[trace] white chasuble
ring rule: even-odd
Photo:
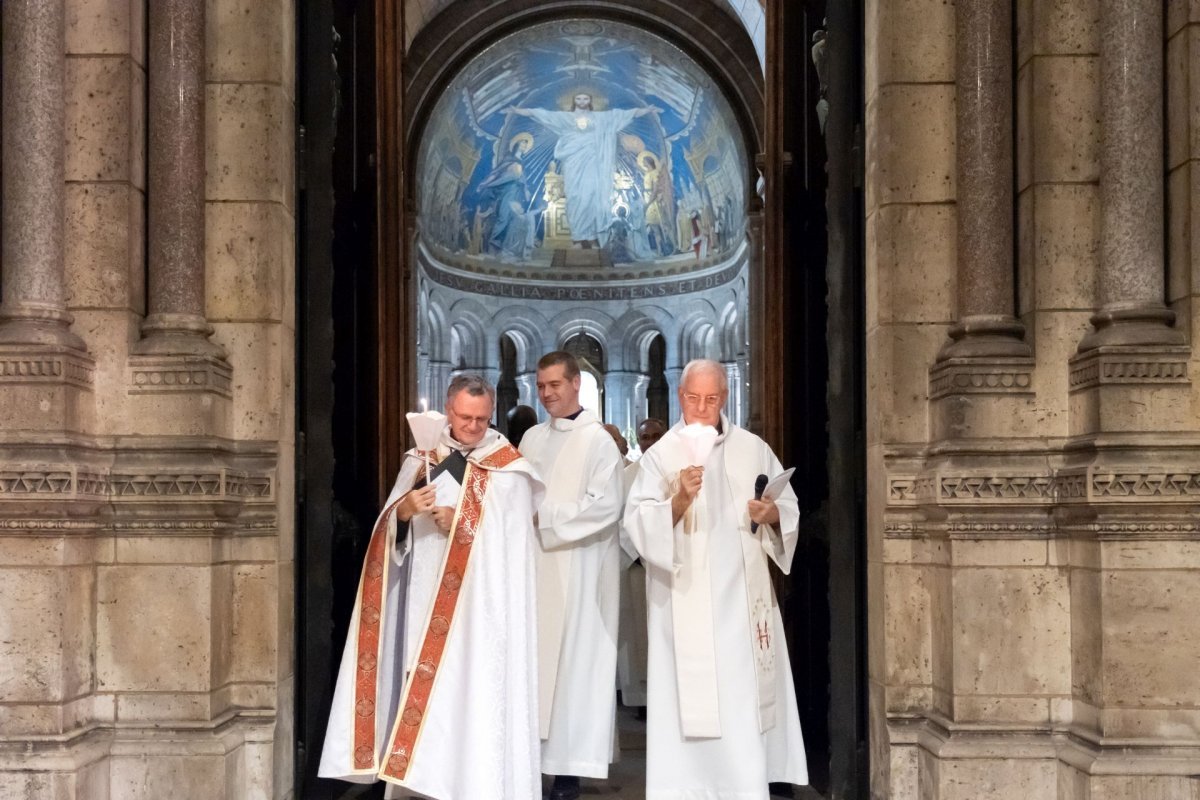
[[[688,465],[677,424],[643,458],[626,506],[625,528],[647,567],[648,615],[647,800],[767,800],[769,782],[807,783],[807,770],[782,621],[769,578],[768,557],[787,573],[796,545],[799,516],[797,501],[789,486],[776,501],[780,514],[779,526],[760,526],[752,534],[747,506],[757,475],[777,476],[783,469],[765,442],[722,419],[722,435],[705,463],[701,492],[678,525],[672,525],[671,497],[678,486],[678,472]]]
[[[532,625],[535,595],[533,515],[544,489],[528,463],[497,433],[491,430],[467,456],[461,491],[450,491],[456,482],[438,478],[439,502],[456,507],[449,535],[437,532],[427,514],[415,516],[398,542],[395,506],[425,472],[424,454],[410,452],[373,532],[338,677],[319,775],[363,783],[387,780],[389,798],[401,786],[403,794],[447,800],[481,797],[524,800],[540,793],[536,692],[536,635]],[[445,434],[434,459],[445,460],[457,445]],[[398,578],[401,564],[411,568],[407,586]]]
[[[537,559],[538,581],[539,693],[542,771],[548,774],[605,778],[613,758],[616,660],[620,573],[618,527],[622,506],[622,459],[613,441],[592,413],[585,411],[574,419],[554,419],[527,430],[520,448],[546,482],[546,497],[538,510],[539,546]]]

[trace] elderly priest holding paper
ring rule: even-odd
[[[409,451],[370,541],[336,687],[319,775],[355,782],[388,781],[388,797],[418,796],[438,800],[529,800],[540,795],[540,759],[537,707],[533,515],[543,497],[543,485],[526,460],[497,432],[489,428],[495,398],[494,387],[475,375],[458,375],[449,383],[445,417],[435,412],[408,415],[418,448]]]
[[[797,499],[777,458],[760,438],[730,423],[722,412],[728,393],[725,370],[715,361],[699,360],[688,363],[680,379],[679,398],[684,417],[641,460],[639,473],[631,489],[624,517],[626,531],[647,567],[648,640],[647,800],[768,800],[770,783],[807,784],[807,768],[783,625],[769,575],[768,558],[788,572],[796,545],[799,515]]]

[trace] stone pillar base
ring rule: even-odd
[[[266,713],[252,716],[239,716],[209,724],[183,727],[160,725],[148,728],[95,729],[79,736],[49,737],[39,741],[29,739],[10,745],[0,740],[0,796],[16,798],[36,797],[117,798],[124,800],[157,800],[164,797],[229,798],[274,796],[272,767],[275,715]]]
[[[134,418],[139,420],[139,433],[146,435],[211,435],[227,437],[232,435],[231,368],[223,358],[212,356],[168,355],[132,355],[129,359],[129,380],[128,389]]]
[[[1195,421],[1191,408],[1190,385],[1187,368],[1190,352],[1187,346],[1160,346],[1112,345],[1099,346],[1076,355],[1069,360],[1070,369],[1069,384],[1070,433],[1074,436],[1105,432],[1184,431],[1194,429]]]
[[[1026,437],[1032,429],[1027,414],[1033,409],[1034,393],[1032,386],[1034,358],[1026,356],[1002,357],[994,356],[987,358],[950,357],[937,362],[930,372],[929,394],[931,402],[931,432],[933,440],[973,439],[997,437]]]
[[[94,361],[84,352],[74,348],[49,345],[0,345],[0,429],[7,430],[86,432],[90,429],[94,413],[93,388]]]
[[[949,731],[936,721],[894,718],[887,723],[888,746],[875,757],[887,760],[875,771],[871,797],[911,798],[930,797],[940,800],[975,800],[982,797],[1012,797],[1057,800],[1119,799],[1172,800],[1195,797],[1200,788],[1200,747],[1098,746],[1059,730],[1008,729],[998,726],[965,731]]]

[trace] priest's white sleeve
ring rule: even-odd
[[[543,549],[551,550],[578,543],[591,536],[602,533],[621,518],[624,494],[622,484],[623,466],[619,452],[611,440],[601,440],[601,446],[590,448],[585,467],[585,483],[576,500],[557,502],[545,500],[539,509],[538,520]]]
[[[790,574],[790,569],[798,539],[799,515],[798,499],[790,485],[786,485],[775,502],[780,517],[777,525],[759,525],[756,534],[765,553],[781,570],[784,574]],[[779,475],[783,470],[782,465],[768,448],[767,453],[770,461],[769,470],[765,473],[772,476]]]
[[[391,557],[394,564],[402,566],[412,550],[411,521],[403,523],[393,509],[389,523],[389,541],[392,545],[391,550]],[[392,508],[411,488],[417,479],[424,462],[410,453],[406,455],[396,481],[383,507],[385,511]]]
[[[655,567],[674,573],[686,560],[687,537],[684,531],[684,517],[677,525],[672,523],[672,479],[663,473],[663,466],[652,452],[647,452],[639,462],[641,466],[629,492],[624,518],[624,529],[634,547],[645,562]]]

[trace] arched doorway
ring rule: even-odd
[[[613,0],[599,5],[614,19],[665,34],[704,65],[732,103],[751,156],[780,190],[747,225],[747,241],[764,250],[763,260],[749,266],[747,310],[730,313],[716,297],[701,314],[711,325],[695,346],[718,347],[732,378],[762,390],[745,398],[748,423],[774,443],[786,462],[795,464],[809,527],[784,599],[791,610],[794,664],[814,780],[823,796],[856,797],[865,761],[863,643],[856,627],[865,604],[856,558],[861,507],[861,346],[854,313],[862,294],[855,250],[862,237],[843,212],[855,202],[853,99],[829,111],[831,157],[828,171],[813,108],[822,93],[805,47],[824,17],[821,3],[765,4],[769,36],[765,86],[754,48],[739,52],[729,29],[712,28],[712,14],[696,14],[684,0]],[[443,13],[410,47],[400,72],[404,35],[391,3],[363,0],[335,5],[336,21],[318,8],[305,10],[306,30],[305,153],[318,146],[323,119],[339,120],[323,141],[340,141],[333,158],[347,167],[335,183],[343,251],[328,274],[345,283],[358,305],[336,328],[339,380],[357,391],[357,434],[331,442],[329,454],[309,450],[301,467],[305,485],[298,633],[298,772],[312,775],[323,726],[321,693],[338,646],[330,634],[326,508],[337,507],[343,540],[361,544],[403,444],[402,413],[421,397],[437,398],[438,372],[423,380],[416,373],[424,361],[451,372],[451,342],[430,343],[428,355],[417,354],[427,334],[463,323],[448,298],[429,295],[430,314],[418,316],[415,265],[403,251],[415,231],[417,203],[402,179],[413,171],[417,135],[450,74],[470,55],[516,27],[595,12],[596,4],[561,0],[535,5],[508,0],[472,5],[470,14]],[[641,372],[637,346],[606,341],[604,374],[634,383],[644,375],[646,410],[668,408],[683,357],[684,338],[666,328],[671,316],[646,309],[662,335],[649,339],[645,372]],[[316,303],[307,308],[302,435],[319,426],[321,377],[331,370],[320,332],[328,319]],[[510,297],[507,312],[526,355],[553,349],[565,329]],[[306,259],[324,251],[319,227],[334,211],[320,208],[318,172],[310,169],[300,213]],[[460,326],[458,356],[480,351],[480,368],[494,352],[493,381],[501,377],[499,335],[477,339],[469,323]],[[857,1],[829,12],[840,41],[858,48]],[[855,98],[853,54],[843,58],[843,97]],[[335,461],[346,474],[325,500],[319,492]],[[330,73],[328,30],[338,29],[337,73]],[[622,309],[606,316],[619,327],[632,326]],[[841,244],[827,251],[826,224]],[[494,275],[487,280],[504,285],[510,276]],[[828,182],[828,201],[839,213],[825,217]],[[341,78],[338,92],[329,91],[334,74]],[[350,241],[358,242],[351,266]]]

